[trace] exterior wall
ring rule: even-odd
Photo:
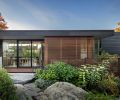
[[[113,36],[103,39],[101,45],[102,45],[102,49],[110,53],[115,54],[119,54],[120,56],[120,33],[114,33],[114,36]]]
[[[92,63],[93,61],[94,42],[94,38],[92,37],[46,37],[45,40],[45,54],[44,58],[45,64],[51,63],[55,61],[63,61],[67,63],[69,63],[75,65],[79,65],[85,63]],[[83,57],[86,56],[86,55],[88,56],[84,59]]]
[[[0,67],[2,67],[2,40],[0,40]]]

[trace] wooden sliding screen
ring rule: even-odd
[[[69,63],[75,65],[79,65],[85,63],[91,63],[93,59],[94,43],[94,38],[92,37],[46,37],[45,40],[45,64],[51,63],[55,61],[63,61],[67,63]]]

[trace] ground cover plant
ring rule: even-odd
[[[16,90],[14,86],[13,82],[6,70],[2,68],[0,68],[0,100],[17,100],[16,94]]]

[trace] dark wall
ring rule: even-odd
[[[108,37],[109,38],[104,38],[102,41],[102,49],[103,49],[108,52],[111,53],[115,54],[119,54],[120,56],[120,33],[114,33],[114,36]]]
[[[2,55],[2,40],[0,40],[0,58]]]

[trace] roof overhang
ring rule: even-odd
[[[114,34],[114,31],[112,30],[4,30],[6,31],[0,30],[0,39],[44,39],[45,37],[56,36],[71,36],[69,37],[76,36],[90,36],[101,39],[101,38],[105,38],[111,36],[115,35]]]

